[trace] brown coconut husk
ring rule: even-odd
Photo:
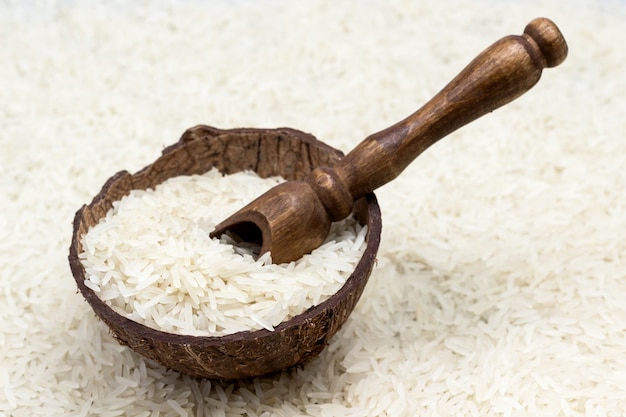
[[[304,363],[318,355],[344,323],[357,303],[371,273],[380,241],[381,225],[380,210],[373,192],[355,203],[354,216],[369,228],[366,238],[366,249],[355,270],[341,289],[326,301],[277,326],[274,331],[262,330],[242,332],[219,337],[203,337],[172,334],[145,326],[116,313],[85,285],[85,270],[78,257],[82,250],[81,237],[111,209],[113,202],[120,199],[134,189],[152,188],[167,179],[175,176],[201,174],[214,167],[226,174],[252,169],[263,177],[279,175],[289,180],[303,180],[315,167],[332,164],[343,156],[342,152],[327,145],[308,134],[290,128],[268,129],[241,129],[223,130],[201,125],[187,130],[177,143],[165,149],[157,160],[135,174],[122,171],[111,177],[89,205],[84,205],[75,215],[69,257],[72,272],[81,293],[96,313],[108,326],[118,341],[144,356],[154,360],[167,367],[194,377],[234,379],[258,376],[290,368]]]

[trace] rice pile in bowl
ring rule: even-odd
[[[303,364],[318,355],[347,320],[363,292],[375,263],[382,228],[380,209],[373,192],[355,202],[352,217],[333,226],[328,241],[319,249],[297,261],[283,265],[272,265],[267,256],[256,259],[248,250],[208,238],[213,225],[282,179],[303,181],[315,167],[333,165],[343,154],[308,134],[292,129],[221,129],[200,125],[187,130],[177,143],[166,148],[154,162],[134,174],[122,170],[108,179],[95,198],[76,212],[68,260],[80,293],[117,339],[138,353],[172,369],[194,377],[236,379],[262,375]]]
[[[256,258],[254,248],[235,246],[226,236],[219,240],[210,238],[208,234],[218,222],[283,180],[279,177],[260,178],[255,172],[245,171],[224,175],[214,168],[204,174],[173,177],[149,190],[134,190],[115,203],[103,219],[82,236],[83,251],[79,256],[86,273],[85,285],[91,289],[116,312],[139,323],[170,333],[201,336],[217,336],[265,328],[271,331],[279,324],[326,300],[343,286],[363,254],[367,226],[362,226],[352,217],[333,224],[326,242],[320,247],[297,261],[280,265],[271,264],[270,252]]]

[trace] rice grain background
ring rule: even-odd
[[[626,99],[626,3],[608,0],[345,1],[315,0],[306,2],[198,0],[118,1],[0,1],[0,415],[15,416],[408,416],[419,415],[532,416],[617,416],[626,414]],[[189,379],[144,359],[116,343],[77,292],[67,262],[72,216],[116,170],[135,171],[149,163],[187,128],[201,122],[223,128],[288,126],[301,129],[340,149],[349,150],[364,137],[412,113],[450,80],[473,56],[501,36],[518,33],[534,16],[548,16],[559,25],[570,45],[570,55],[561,67],[545,71],[541,82],[526,96],[431,147],[395,181],[377,191],[383,214],[383,238],[377,266],[354,314],[319,358],[301,370],[234,383]]]

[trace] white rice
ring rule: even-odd
[[[199,417],[391,416],[618,417],[626,410],[626,57],[625,0],[477,0],[263,1],[225,0],[127,1],[3,0],[0,11],[0,417],[64,416]],[[427,151],[396,180],[377,191],[383,218],[383,234],[376,267],[354,312],[317,360],[298,370],[237,382],[195,380],[166,369],[119,344],[78,292],[67,263],[73,215],[117,169],[139,170],[189,127],[201,122],[224,128],[292,126],[347,152],[366,136],[391,124],[428,100],[480,50],[502,35],[520,33],[526,23],[540,14],[555,19],[572,48],[563,66],[545,71],[539,84],[517,101],[459,131]]]
[[[273,330],[275,326],[322,302],[339,290],[353,271],[364,250],[367,229],[351,217],[333,224],[326,240],[320,247],[296,261],[280,265],[272,264],[270,252],[256,258],[253,245],[238,245],[226,234],[220,239],[210,239],[209,234],[216,224],[263,192],[283,181],[280,177],[262,179],[253,172],[241,172],[225,176],[214,169],[203,175],[173,177],[150,190],[134,190],[115,204],[105,217],[82,237],[84,252],[79,255],[86,271],[86,284],[117,312],[131,319],[156,329],[177,334],[218,336],[248,330],[266,329]]]

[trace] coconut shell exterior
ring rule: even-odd
[[[81,237],[112,209],[112,203],[126,195],[133,189],[151,188],[173,176],[201,174],[215,167],[225,174],[246,170],[253,170],[263,177],[278,175],[290,180],[302,180],[316,167],[332,164],[343,156],[341,152],[317,140],[311,135],[289,128],[269,129],[241,129],[223,130],[201,125],[187,130],[177,143],[165,149],[156,161],[135,174],[120,171],[108,180],[89,205],[84,205],[75,215],[69,261],[74,278],[81,293],[96,313],[108,326],[119,342],[167,367],[191,376],[228,380],[258,376],[290,368],[302,364],[318,355],[344,323],[354,308],[366,284],[373,267],[380,240],[381,226],[380,210],[374,194],[369,194],[355,204],[354,214],[361,223],[369,226],[366,249],[355,270],[340,291],[322,303],[277,326],[274,331],[262,330],[244,332],[218,337],[203,337],[172,334],[153,329],[126,318],[114,311],[91,290],[85,286],[85,270],[77,256],[82,252]]]

